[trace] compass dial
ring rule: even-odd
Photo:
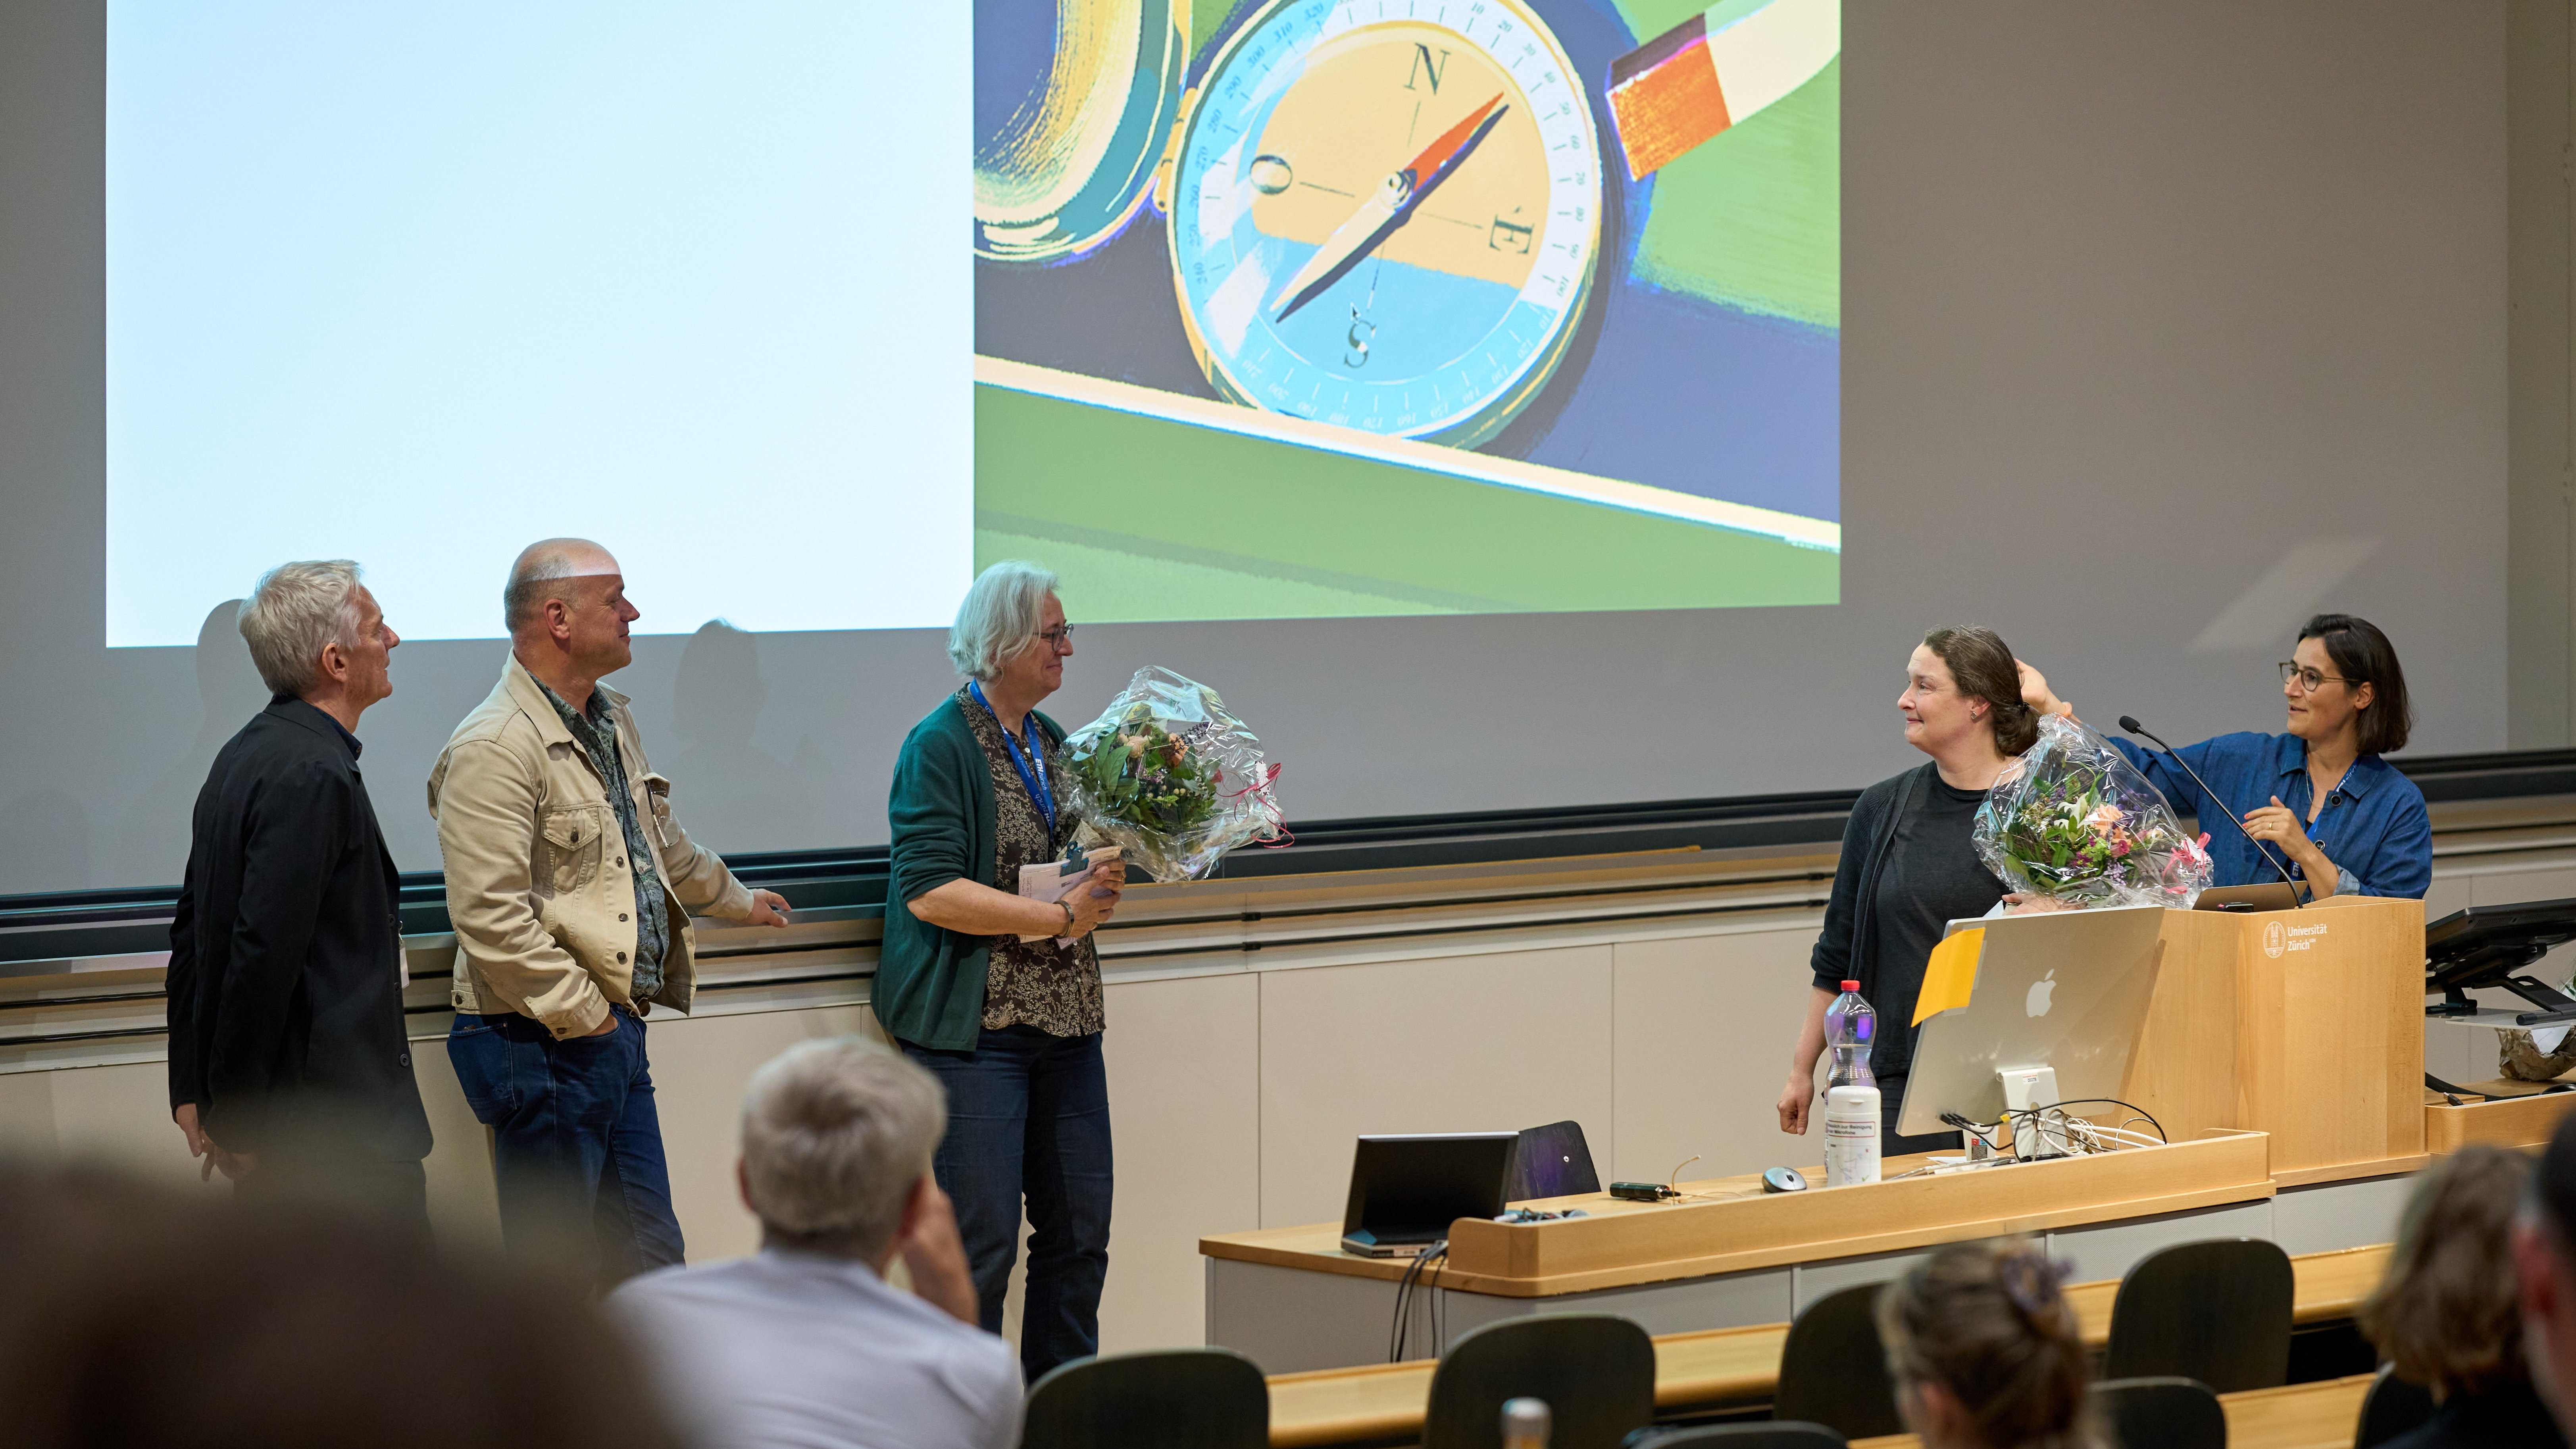
[[[1603,198],[1592,109],[1565,53],[1543,22],[1516,0],[1276,0],[1238,31],[1211,65],[1187,117],[1175,164],[1170,225],[1176,288],[1195,349],[1211,382],[1233,401],[1384,435],[1470,446],[1492,437],[1538,392],[1561,358],[1588,297]]]

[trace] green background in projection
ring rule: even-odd
[[[1154,621],[1452,613],[1673,609],[1837,603],[1840,556],[1826,550],[979,383],[975,405],[976,566],[1025,557],[1060,573],[1068,604],[1083,621]]]

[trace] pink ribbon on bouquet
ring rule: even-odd
[[[1283,762],[1269,762],[1260,777],[1238,790],[1223,796],[1228,800],[1250,797],[1253,809],[1263,822],[1264,831],[1255,839],[1266,848],[1283,848],[1294,843],[1294,835],[1285,828],[1283,816],[1270,794],[1270,788],[1284,767]]]

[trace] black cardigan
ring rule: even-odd
[[[1903,817],[1925,805],[1937,772],[1937,762],[1927,763],[1873,785],[1861,793],[1848,818],[1822,930],[1810,956],[1815,986],[1838,995],[1843,980],[1858,980],[1863,998],[1879,1007],[1880,976],[1875,934],[1870,930],[1879,880]],[[1873,1072],[1901,1071],[1910,1061],[1910,1029],[1881,1017],[1879,1037],[1871,1052]]]

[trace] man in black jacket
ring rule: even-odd
[[[398,881],[360,772],[354,729],[364,708],[390,695],[388,656],[399,641],[348,561],[287,563],[266,575],[240,611],[240,627],[274,700],[219,752],[194,808],[191,852],[174,922],[167,982],[172,1113],[208,1172],[219,1166],[242,1193],[315,1189],[362,1201],[427,1227],[423,1169],[432,1138],[413,1078],[401,1000]]]

